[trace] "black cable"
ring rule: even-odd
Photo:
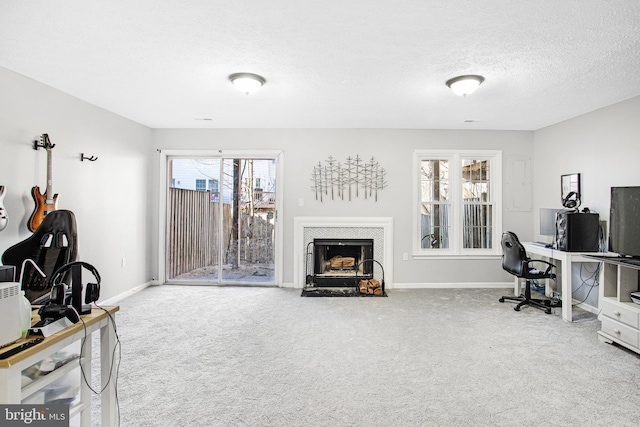
[[[584,286],[589,286],[589,289],[584,299],[572,305],[572,306],[576,306],[585,302],[588,298],[593,288],[598,287],[599,283],[598,278],[600,270],[600,263],[598,263],[596,269],[592,272],[586,271],[591,275],[585,278],[582,277],[583,270],[586,270],[586,268],[582,262],[580,269],[580,278],[582,281],[581,285],[574,290],[571,294],[574,294]],[[592,280],[592,284],[587,283],[588,280]]]

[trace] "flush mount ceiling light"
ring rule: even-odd
[[[477,75],[463,75],[447,80],[446,85],[456,94],[461,96],[465,96],[474,92],[484,80],[484,77]]]
[[[236,88],[247,95],[249,95],[256,91],[266,83],[266,81],[263,77],[256,74],[250,73],[235,73],[231,75],[230,74],[229,79]]]

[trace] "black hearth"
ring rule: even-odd
[[[312,256],[313,268],[312,282],[314,286],[329,287],[356,287],[360,279],[368,279],[373,277],[373,262],[361,262],[373,259],[373,239],[314,239]]]

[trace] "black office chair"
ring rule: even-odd
[[[507,300],[519,302],[513,309],[519,311],[523,306],[530,305],[544,310],[546,314],[551,314],[551,307],[561,307],[561,301],[553,302],[548,299],[535,299],[531,297],[531,281],[540,279],[555,278],[552,269],[556,266],[546,261],[528,258],[524,248],[515,234],[507,231],[503,233],[501,244],[503,249],[502,264],[504,270],[519,278],[524,278],[526,282],[524,295],[517,296],[504,296],[499,299],[500,302]],[[534,265],[544,264],[545,271],[538,270]]]

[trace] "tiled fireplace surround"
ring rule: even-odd
[[[387,217],[294,217],[294,286],[300,288],[304,287],[306,274],[305,267],[305,255],[309,243],[318,238],[343,239],[373,239],[374,253],[374,259],[382,264],[384,271],[385,286],[392,289],[393,277],[393,218]],[[376,264],[374,272],[379,271]]]

